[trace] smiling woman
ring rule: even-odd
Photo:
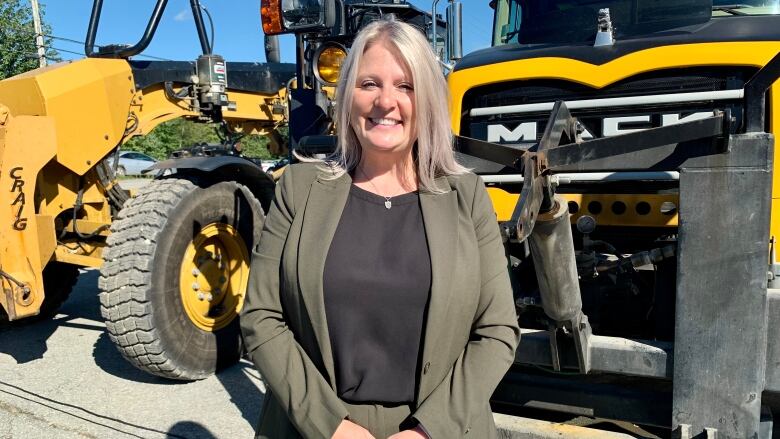
[[[333,157],[289,166],[280,180],[252,264],[241,324],[247,351],[270,387],[257,433],[260,438],[404,439],[473,437],[491,439],[497,436],[487,400],[512,362],[519,334],[502,241],[492,207],[481,179],[455,162],[449,125],[446,84],[438,63],[422,32],[408,24],[383,19],[366,26],[357,36],[346,59],[336,93],[338,144]]]

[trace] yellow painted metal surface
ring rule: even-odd
[[[545,78],[567,80],[595,88],[602,88],[623,79],[646,72],[671,68],[730,65],[759,67],[765,65],[780,49],[780,40],[770,42],[745,42],[688,44],[656,47],[632,53],[601,65],[596,65],[568,58],[536,58],[505,62],[471,68],[451,73],[448,78],[451,95],[451,118],[453,130],[459,132],[463,97],[469,89],[484,85],[516,80]]]
[[[50,219],[36,215],[35,204],[35,185],[38,174],[43,165],[54,157],[56,150],[55,122],[51,117],[33,116],[9,116],[5,108],[0,105],[0,186],[0,268],[24,285],[18,285],[5,278],[1,280],[0,302],[11,320],[37,314],[44,296],[42,270],[51,255],[40,253],[53,251],[51,243],[55,240],[53,227],[37,222]]]
[[[599,225],[620,226],[667,227],[676,227],[678,223],[678,207],[679,197],[675,194],[559,194],[568,201],[571,222],[575,222],[580,216],[587,215],[594,217]],[[493,203],[499,222],[509,221],[515,206],[519,198],[519,193],[512,193],[496,187],[488,187],[488,193]]]
[[[130,68],[126,61],[109,59],[82,59],[28,72],[0,82],[0,102],[8,107],[13,115],[26,115],[49,116],[54,121],[55,129],[57,161],[77,174],[82,175],[110,152],[123,138],[131,99],[135,92],[134,83]]]
[[[73,240],[58,243],[54,255],[54,260],[60,262],[68,263],[80,266],[98,268],[103,264],[102,253],[105,247],[105,243],[95,244],[80,242]]]
[[[237,317],[243,305],[245,291],[248,283],[249,265],[249,254],[241,236],[232,226],[222,223],[212,223],[203,227],[188,247],[183,257],[179,278],[180,292],[184,309],[191,322],[200,329],[211,332],[225,327]]]
[[[504,62],[457,71],[449,75],[448,80],[451,96],[451,123],[454,131],[459,132],[463,112],[462,103],[464,95],[473,88],[489,84],[528,79],[558,79],[571,81],[598,89],[629,77],[652,71],[675,68],[710,66],[750,66],[759,68],[766,64],[780,49],[780,41],[762,41],[756,42],[704,43],[656,47],[632,53],[600,65],[596,65],[568,58],[536,58]],[[596,217],[600,224],[677,226],[677,216],[658,216],[655,206],[646,195],[620,195],[621,199],[628,197],[646,198],[653,207],[651,215],[614,215],[608,208]],[[780,177],[780,149],[775,145],[774,155],[774,176],[772,192],[772,214],[770,235],[780,238]],[[499,218],[509,218],[516,196],[490,191]],[[780,109],[780,85],[776,82],[770,90],[771,109]],[[780,125],[780,111],[770,111],[769,128],[777,136]],[[601,204],[611,204],[613,195],[581,196],[583,197],[608,197]],[[628,204],[636,200],[628,199],[623,201]],[[586,205],[592,200],[582,200]]]

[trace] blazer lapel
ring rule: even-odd
[[[449,188],[446,178],[436,179],[437,187],[447,188],[448,192],[440,194],[426,193],[420,193],[420,199],[424,225],[431,259],[432,281],[430,299],[423,343],[423,362],[435,361],[437,346],[437,341],[446,336],[449,322],[447,320],[448,309],[451,298],[451,289],[452,269],[457,256],[458,240],[457,228],[458,224],[458,215],[457,194]],[[426,395],[431,391],[424,385],[425,381],[421,381],[421,385],[418,391],[418,401],[421,395]]]
[[[298,279],[302,296],[308,311],[325,367],[329,377],[331,386],[335,387],[334,364],[324,306],[323,279],[325,260],[349,194],[351,179],[348,174],[335,180],[325,180],[318,177],[312,184],[305,210],[301,230],[298,252]]]

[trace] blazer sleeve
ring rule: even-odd
[[[445,378],[419,406],[413,415],[432,439],[456,438],[466,435],[475,418],[486,414],[489,399],[501,379],[512,364],[520,335],[508,271],[508,265],[493,207],[481,179],[477,178],[471,213],[478,243],[481,285],[477,311],[474,318],[468,342]]]
[[[248,288],[240,320],[245,345],[248,353],[283,410],[303,437],[330,439],[340,423],[349,413],[323,376],[296,340],[286,321],[280,298],[280,263],[284,245],[294,217],[293,189],[293,166],[289,166],[276,188],[276,194],[265,221],[259,244],[253,253]]]

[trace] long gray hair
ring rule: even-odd
[[[359,32],[341,69],[341,77],[336,89],[336,111],[335,118],[338,137],[337,149],[328,160],[330,178],[337,178],[354,169],[360,163],[362,150],[356,135],[350,124],[350,114],[354,88],[362,56],[371,45],[381,41],[391,44],[411,72],[414,91],[417,140],[413,153],[420,190],[437,193],[445,189],[435,187],[434,178],[441,176],[461,174],[468,170],[455,161],[452,146],[452,133],[449,123],[449,94],[446,82],[434,53],[421,31],[406,23],[391,18],[374,21]]]

